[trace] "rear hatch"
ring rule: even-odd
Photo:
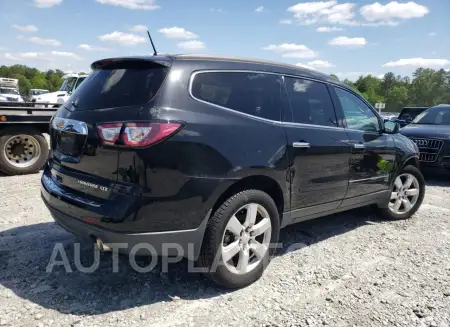
[[[51,123],[51,136],[53,167],[52,171],[53,177],[61,185],[82,193],[102,198],[109,198],[111,189],[117,180],[117,173],[119,154],[118,148],[108,143],[108,136],[117,129],[121,131],[120,123],[146,120],[150,119],[148,110],[156,101],[156,95],[164,81],[170,67],[171,59],[164,57],[154,57],[155,60],[130,58],[104,60],[96,62],[92,65],[93,71],[58,111]],[[101,126],[114,126],[102,133]]]

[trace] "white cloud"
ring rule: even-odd
[[[329,1],[311,2],[302,3],[299,3],[295,5],[288,8],[288,11],[292,12],[297,15],[299,16],[319,13],[320,12],[325,9],[329,8],[337,4],[337,1],[333,0]]]
[[[328,44],[336,46],[363,46],[367,44],[367,42],[365,38],[359,37],[351,38],[344,36],[340,36],[329,40]]]
[[[329,23],[351,25],[356,25],[356,22],[353,20],[355,15],[353,11],[355,4],[347,3],[339,4],[332,7],[324,9],[322,12],[326,17],[326,19]]]
[[[283,24],[288,25],[293,24],[293,21],[290,19],[282,19],[281,21],[280,19],[280,24]]]
[[[395,26],[399,25],[399,22],[395,21],[376,21],[378,22],[360,23],[361,27],[362,26],[379,27],[377,26]]]
[[[285,43],[278,45],[270,45],[262,49],[266,50],[281,54],[283,58],[284,57],[289,58],[313,58],[318,56],[318,53],[314,51],[303,44]]]
[[[354,25],[358,24],[354,20],[355,15],[353,11],[355,4],[347,3],[338,4],[337,0],[332,0],[330,1],[323,1],[299,3],[288,8],[289,12],[293,13],[295,19],[300,23],[305,25],[309,25],[323,22],[335,24]]]
[[[226,11],[221,8],[211,8],[210,11],[213,12],[225,13]]]
[[[189,40],[194,39],[199,37],[198,35],[192,32],[188,31],[183,28],[175,27],[172,27],[168,28],[163,28],[158,31],[158,32],[162,33],[165,37],[175,39],[182,39]]]
[[[128,9],[135,10],[154,10],[162,8],[160,6],[156,4],[155,0],[95,0],[98,2],[102,4],[104,4],[123,7]]]
[[[430,32],[428,35],[432,37],[437,35],[437,33],[435,32]]]
[[[148,30],[148,27],[145,25],[134,25],[136,26],[132,26],[129,30],[133,32],[144,32]]]
[[[3,57],[6,59],[20,61],[34,60],[45,61],[54,61],[61,57],[65,58],[69,58],[77,60],[82,60],[84,59],[72,52],[66,52],[52,51],[50,52],[36,52],[14,53],[16,54],[6,53]],[[66,60],[68,59],[63,59]]]
[[[177,46],[185,50],[200,50],[205,48],[206,47],[204,43],[204,42],[197,40],[188,40],[190,41],[186,41],[178,43]]]
[[[393,1],[383,5],[377,2],[372,4],[361,7],[360,12],[363,17],[368,21],[374,21],[381,20],[388,21],[394,19],[406,19],[423,17],[425,15],[429,13],[428,7],[423,6],[411,1],[406,3],[400,3],[396,1]]]
[[[403,67],[407,66],[422,67],[433,67],[431,66],[441,67],[445,66],[450,65],[450,60],[444,59],[433,59],[415,58],[412,58],[408,59],[402,59],[395,61],[391,61],[384,64],[383,67]]]
[[[63,57],[71,58],[77,60],[83,60],[82,58],[75,54],[71,52],[63,52],[53,51],[50,53],[54,56]]]
[[[256,8],[255,11],[256,12],[263,12],[264,10],[264,6],[260,6]]]
[[[101,47],[97,47],[86,44],[80,44],[78,47],[78,48],[89,51],[110,51],[110,49]]]
[[[315,68],[307,64],[299,63],[295,64],[296,66],[308,69],[314,70]]]
[[[319,60],[313,60],[315,61],[308,62],[308,65],[319,68],[328,68],[333,67],[335,66],[331,63],[327,61]]]
[[[10,53],[6,53],[2,56],[0,56],[0,58],[3,57],[4,59],[11,60],[19,60],[21,59],[17,57]]]
[[[22,36],[18,36],[17,39],[21,40],[25,40],[30,42],[42,45],[56,46],[56,47],[61,45],[61,42],[57,40],[53,39],[45,39],[38,37],[29,37],[29,38]]]
[[[370,75],[375,76],[379,75],[379,73],[373,72],[361,72],[355,71],[357,72],[338,72],[334,74],[340,78],[338,79],[348,79],[352,81],[358,80],[357,79],[361,76],[365,76]]]
[[[343,28],[341,28],[333,26],[334,27],[319,27],[315,30],[318,32],[330,32],[343,31]]]
[[[36,26],[32,25],[17,25],[16,24],[12,25],[13,28],[23,32],[34,32],[38,31],[38,28]]]
[[[34,0],[34,3],[36,7],[41,8],[50,8],[56,5],[58,5],[62,3],[62,0]]]
[[[331,0],[327,1],[322,1],[302,2],[292,6],[288,7],[288,11],[292,13],[294,20],[303,25],[321,24],[335,24],[357,26],[395,26],[400,23],[396,20],[422,17],[429,12],[428,8],[411,1],[406,3],[400,3],[396,1],[392,1],[384,5],[377,2],[367,5],[362,6],[359,11],[364,21],[356,21],[356,12],[357,4],[353,3],[340,3],[336,0]]]
[[[103,35],[97,37],[102,41],[103,41],[124,45],[136,45],[141,43],[145,43],[148,41],[145,37],[130,33],[116,31],[112,32],[113,33]]]
[[[41,55],[43,55],[43,53],[29,52],[27,53],[22,53],[18,54],[22,57],[27,58],[36,58],[40,56]]]
[[[331,63],[327,61],[317,60],[313,60],[315,61],[311,61],[306,64],[301,63],[297,63],[296,66],[298,66],[306,68],[316,70],[314,69],[327,68],[333,67],[335,66]]]

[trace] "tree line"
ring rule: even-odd
[[[378,78],[372,75],[360,76],[355,83],[345,78],[343,82],[356,90],[361,94],[373,105],[378,102],[382,102],[386,103],[386,109],[383,111],[399,111],[406,106],[431,106],[443,103],[450,104],[450,72],[443,69],[437,70],[432,69],[418,68],[413,74],[411,79],[409,76],[404,77],[390,72],[385,74],[383,78]],[[14,65],[12,66],[0,66],[0,77],[14,78],[19,80],[19,90],[22,95],[28,95],[30,89],[46,89],[52,92],[58,90],[62,83],[63,71],[57,69],[43,72],[37,69],[28,67],[23,65]],[[332,75],[334,78],[338,79],[337,75]]]
[[[2,65],[0,68],[0,77],[19,79],[19,91],[21,95],[25,96],[29,95],[30,89],[43,89],[48,90],[52,92],[59,90],[63,82],[62,78],[65,73],[59,69],[53,70],[41,71],[35,68],[31,68],[24,65],[20,65],[6,66]]]
[[[373,105],[378,102],[382,102],[386,103],[386,107],[383,111],[390,112],[388,111],[399,112],[403,107],[410,106],[420,106],[429,107],[440,104],[450,104],[450,72],[443,69],[437,70],[432,69],[418,68],[413,74],[411,79],[409,76],[403,77],[390,72],[385,74],[382,79],[371,75],[360,76],[355,83],[347,79],[343,80],[343,82],[356,90],[362,95]],[[335,74],[330,76],[338,78]]]

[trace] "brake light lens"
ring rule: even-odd
[[[122,136],[123,145],[127,147],[146,147],[156,143],[176,133],[180,129],[182,125],[178,123],[108,123],[99,125],[98,128],[99,134],[104,143],[108,145],[115,145],[117,142],[120,136]]]
[[[112,123],[108,124],[103,124],[98,126],[98,130],[101,138],[105,144],[111,145],[115,144],[120,135],[121,129],[123,124],[121,123]]]

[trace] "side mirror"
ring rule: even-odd
[[[400,129],[400,125],[397,122],[393,121],[385,121],[384,124],[384,132],[390,134],[394,134],[398,133]]]

